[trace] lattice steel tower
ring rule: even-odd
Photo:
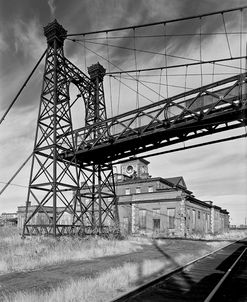
[[[47,39],[48,46],[47,50],[39,111],[32,162],[29,186],[26,207],[26,212],[22,235],[31,235],[43,234],[56,236],[61,235],[93,233],[103,233],[119,229],[118,220],[117,200],[115,189],[112,164],[105,164],[99,159],[85,162],[76,156],[76,151],[80,142],[80,138],[73,129],[69,88],[72,82],[79,91],[79,96],[83,99],[85,106],[85,124],[90,133],[84,143],[95,144],[110,136],[109,130],[102,126],[102,122],[107,119],[103,85],[105,69],[98,63],[88,68],[90,78],[64,57],[63,45],[67,32],[56,20],[44,27],[44,33]]]

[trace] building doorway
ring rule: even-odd
[[[160,219],[154,218],[153,221],[153,232],[156,233],[160,233]]]

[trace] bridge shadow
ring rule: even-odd
[[[215,267],[214,266],[210,266],[208,261],[202,261],[197,265],[187,270],[180,271],[174,276],[168,277],[165,282],[162,279],[155,287],[155,289],[148,289],[144,295],[134,299],[134,301],[164,301],[165,298],[168,301],[173,301],[173,299],[177,301],[203,301],[213,289],[247,245],[246,241],[240,242],[239,241],[240,247],[235,249],[232,253]],[[140,286],[153,279],[167,273],[171,269],[179,267],[179,263],[175,260],[174,256],[169,254],[158,244],[157,240],[153,239],[152,242],[153,247],[161,254],[164,260],[164,265],[156,272],[145,276],[145,261],[143,260],[138,263],[137,277],[136,281],[131,284],[133,286]],[[218,300],[222,298],[218,296],[217,300],[213,301],[239,301],[234,294],[234,300]],[[247,259],[246,261],[246,271],[247,269]],[[149,297],[147,299],[147,292]],[[247,297],[246,300],[240,300],[243,301],[247,301]]]
[[[145,274],[145,260],[143,260],[138,263],[137,274],[137,280],[130,285],[135,286],[139,286],[155,278],[158,278],[168,272],[181,266],[175,259],[175,258],[164,250],[158,243],[156,239],[153,239],[151,242],[154,248],[163,256],[164,264],[161,268],[153,273],[149,274],[150,275]],[[182,271],[180,273],[182,277],[175,281],[171,281],[173,282],[172,286],[176,287],[177,289],[177,294],[179,294],[183,293],[183,289],[184,287],[189,288],[193,286],[194,282],[186,272]],[[180,285],[181,281],[183,284],[183,286]]]

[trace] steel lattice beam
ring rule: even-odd
[[[103,84],[104,68],[98,64],[92,66],[89,71],[91,79],[65,58],[63,48],[64,36],[66,32],[56,20],[44,28],[48,43],[37,127],[33,155],[26,209],[26,213],[22,236],[43,234],[57,236],[63,235],[107,232],[118,229],[118,219],[115,188],[113,177],[112,164],[94,165],[90,168],[84,168],[77,160],[75,152],[77,148],[75,138],[73,134],[69,87],[71,83],[76,85],[85,104],[86,112],[86,125],[90,126],[106,120],[106,113]],[[93,189],[90,197],[90,206],[84,204],[81,198],[81,191],[85,185],[86,178],[86,187],[90,184]],[[95,140],[102,136],[102,132],[107,133],[100,127],[95,127],[89,138]],[[75,154],[69,160],[64,158],[64,153],[69,151]],[[92,212],[92,208],[98,212],[98,219]],[[63,222],[68,215],[66,224]]]
[[[204,86],[140,108],[106,120],[96,125],[79,129],[73,132],[77,145],[77,149],[76,154],[78,161],[87,164],[100,161],[105,162],[120,159],[125,157],[177,143],[199,137],[233,129],[246,125],[246,73],[239,75]],[[94,128],[99,126],[107,130],[110,135],[91,140],[91,133]],[[66,153],[68,160],[73,154]],[[141,127],[136,127],[138,120]]]

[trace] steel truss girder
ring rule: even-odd
[[[106,120],[98,125],[107,129],[108,136],[99,137],[95,140],[90,139],[94,127],[85,127],[74,131],[77,148],[76,154],[78,161],[85,164],[96,163],[100,161],[105,162],[123,158],[135,154],[170,145],[187,140],[244,126],[246,123],[246,73],[239,75],[216,82],[172,97],[170,98]],[[141,119],[142,126],[135,127],[137,119]],[[68,159],[74,154],[67,154]]]
[[[89,227],[96,234],[100,233],[105,232],[105,229],[111,229],[112,232],[118,232],[119,225],[118,219],[117,198],[115,190],[115,186],[112,165],[110,164],[102,164],[98,165],[93,165],[89,167],[85,167],[83,171],[83,176],[84,180],[81,185],[80,194],[81,199],[84,206],[84,211],[80,211],[83,218],[85,231]]]
[[[71,215],[72,227],[74,224],[74,220],[80,218],[75,209],[75,202],[78,195],[73,196],[72,191],[78,191],[79,185],[79,165],[76,164],[76,158],[69,161],[62,159],[58,154],[67,149],[75,150],[75,143],[72,135],[66,135],[72,131],[72,123],[69,99],[68,86],[68,79],[65,70],[65,66],[61,59],[64,56],[62,47],[58,47],[55,40],[52,45],[48,46],[45,67],[39,112],[32,163],[27,202],[26,207],[26,215],[23,230],[23,235],[37,234],[45,231],[41,228],[38,232],[39,227],[37,225],[49,224],[49,228],[46,229],[45,233],[51,233],[56,237],[60,232],[60,226],[64,213]],[[30,206],[29,201],[36,207]],[[60,210],[57,209],[60,204]]]
[[[88,181],[93,178],[92,186],[97,187],[94,191],[94,196],[91,203],[91,207],[98,208],[102,218],[93,220],[93,224],[85,223],[86,218],[91,215],[89,206],[85,206],[81,197],[81,182],[88,170],[78,163],[75,155],[68,160],[64,158],[64,151],[76,152],[76,144],[73,134],[70,97],[69,90],[70,83],[76,84],[85,103],[86,113],[86,125],[92,125],[106,119],[106,112],[104,96],[103,82],[94,82],[68,60],[64,56],[61,40],[55,38],[53,42],[49,40],[46,58],[39,112],[34,147],[28,193],[25,220],[23,230],[23,235],[51,235],[55,236],[81,234],[96,232],[103,233],[118,228],[117,202],[111,164],[92,166],[93,171]],[[94,127],[93,140],[102,135],[102,128]],[[104,224],[109,216],[112,223]],[[69,221],[64,222],[66,215],[70,217]],[[108,193],[107,202],[105,199]]]

